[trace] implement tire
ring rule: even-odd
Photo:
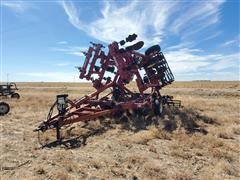
[[[0,102],[0,116],[6,115],[10,110],[10,106],[6,103],[4,102]]]

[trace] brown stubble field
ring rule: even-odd
[[[80,97],[93,91],[90,84],[72,83],[18,83],[21,96],[21,100],[6,100],[11,106],[11,112],[7,115],[0,118],[0,179],[117,179],[236,179],[240,178],[240,101],[240,82],[198,82],[177,82],[163,89],[162,93],[172,95],[177,99],[182,100],[183,108],[179,109],[167,109],[162,118],[157,120],[161,123],[157,126],[149,125],[146,130],[142,130],[135,132],[108,118],[110,124],[107,129],[99,120],[90,123],[84,128],[79,124],[74,125],[75,129],[63,131],[63,136],[69,139],[76,136],[85,135],[85,142],[80,140],[76,142],[75,146],[62,146],[41,148],[38,142],[37,134],[32,131],[40,122],[46,118],[49,109],[55,98],[56,94],[67,93],[73,98]],[[41,136],[41,140],[48,142],[54,139],[54,133],[50,132]],[[130,86],[135,89],[134,85]]]

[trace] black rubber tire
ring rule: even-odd
[[[6,115],[10,110],[10,106],[6,103],[4,102],[0,102],[0,116]]]
[[[161,51],[161,49],[159,45],[155,45],[153,46],[152,46],[145,51],[145,55],[147,55],[147,56],[153,53],[157,53]]]
[[[17,93],[15,93],[11,95],[11,98],[18,99],[20,98],[20,95]]]
[[[136,50],[136,51],[140,49],[144,46],[144,42],[142,41],[140,41],[130,46],[126,47],[126,51]]]
[[[161,98],[157,99],[155,99],[153,103],[153,110],[155,115],[157,116],[161,116],[163,112],[163,103]]]

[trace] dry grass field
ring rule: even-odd
[[[73,142],[72,146],[61,145],[56,147],[50,146],[43,148],[39,145],[37,133],[32,131],[40,122],[46,118],[49,109],[55,98],[56,94],[67,93],[73,98],[80,97],[93,91],[89,84],[73,83],[18,83],[21,96],[20,100],[6,100],[11,106],[11,112],[7,115],[0,118],[0,179],[4,180],[9,179],[121,179],[191,179],[240,179],[240,82],[205,82],[177,82],[163,89],[162,93],[172,95],[177,99],[182,100],[183,108],[179,109],[167,109],[162,118],[158,119],[160,123],[158,126],[150,125],[146,129],[135,132],[126,128],[121,124],[108,119],[110,125],[104,126],[99,120],[90,123],[83,129],[81,123],[74,125],[75,129],[63,131],[63,136]],[[50,132],[40,137],[44,141],[54,140],[54,132]],[[70,137],[85,137],[76,139]]]

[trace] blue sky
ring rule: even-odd
[[[239,30],[240,4],[238,0],[212,0],[161,1],[129,1],[125,0],[113,1],[80,1],[74,0],[70,1],[21,1],[1,0],[1,80],[6,81],[8,76],[10,81],[74,81],[79,82],[78,76],[79,74],[75,66],[81,66],[84,60],[84,56],[79,52],[88,48],[90,41],[106,44],[114,40],[118,41],[125,38],[129,34],[135,33],[138,34],[138,39],[145,41],[145,49],[151,45],[160,44],[163,52],[175,76],[175,80],[239,80],[240,56],[240,34]]]

